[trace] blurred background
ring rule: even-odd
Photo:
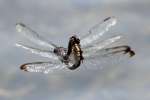
[[[0,100],[150,100],[150,66],[150,52],[149,54],[150,47],[149,42],[150,44],[150,10],[150,0],[0,0],[0,68]],[[75,71],[49,74],[31,73],[24,72],[19,69],[19,66],[24,63],[38,61],[48,61],[48,59],[32,54],[22,49],[15,47],[14,44],[20,39],[15,29],[15,24],[18,22],[22,22],[28,25],[48,39],[59,45],[66,47],[67,46],[68,38],[75,32],[80,32],[80,34],[85,32],[91,27],[98,22],[109,16],[117,16],[118,21],[117,25],[108,33],[118,33],[125,36],[125,43],[131,46],[136,52],[136,56],[135,56],[127,61],[117,65],[110,66],[105,69],[105,67],[101,70],[82,70],[78,69]],[[102,65],[97,64],[98,67]]]

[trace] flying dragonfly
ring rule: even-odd
[[[116,24],[117,20],[115,17],[110,17],[106,18],[96,25],[91,28],[84,36],[79,37],[75,35],[71,36],[69,40],[68,47],[66,48],[59,46],[49,41],[48,41],[41,36],[35,31],[26,25],[22,23],[17,23],[16,26],[16,30],[22,34],[25,38],[40,46],[46,47],[50,49],[48,50],[44,50],[40,48],[36,48],[22,43],[16,43],[16,46],[21,47],[32,52],[41,56],[49,58],[49,61],[47,62],[38,62],[26,63],[20,66],[20,69],[24,71],[31,72],[38,72],[47,73],[52,72],[56,70],[60,70],[66,68],[73,70],[77,69],[84,61],[88,61],[91,59],[95,58],[99,59],[101,57],[108,57],[112,56],[112,57],[117,54],[124,55],[128,54],[130,58],[131,57],[135,55],[135,53],[128,45],[124,45],[112,47],[108,47],[108,46],[117,41],[120,40],[121,36],[115,36],[110,38],[103,41],[100,41],[100,39],[110,28]]]

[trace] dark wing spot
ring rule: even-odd
[[[136,53],[132,50],[131,49],[129,46],[126,46],[126,48],[125,53],[129,53],[130,57],[134,56],[135,54]]]
[[[29,71],[27,69],[27,65],[26,67],[27,64],[24,64],[20,66],[20,69],[24,71]]]
[[[104,22],[110,19],[112,17],[108,17],[103,20]]]
[[[22,23],[16,23],[16,25],[19,25],[23,27],[26,27],[26,25]]]
[[[135,54],[135,52],[131,50],[130,53],[130,57],[134,56]]]

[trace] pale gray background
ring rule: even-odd
[[[0,100],[150,100],[150,52],[150,1],[148,0],[0,0],[0,68]],[[66,73],[48,74],[47,75],[36,73],[27,73],[20,71],[19,66],[21,64],[34,61],[47,60],[21,49],[14,47],[15,42],[19,40],[18,34],[15,30],[15,22],[23,22],[39,32],[46,37],[52,41],[63,46],[66,46],[68,41],[69,36],[71,36],[73,32],[83,32],[89,29],[93,24],[109,16],[116,16],[118,19],[118,24],[115,26],[114,31],[120,33],[125,36],[127,42],[136,52],[136,56],[127,62],[122,64],[118,66],[111,66],[104,70],[92,70],[82,71],[78,70],[73,72]]]

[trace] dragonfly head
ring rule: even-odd
[[[75,35],[74,35],[70,37],[70,42],[71,40],[74,44],[75,43],[79,44],[80,43],[80,39]]]

